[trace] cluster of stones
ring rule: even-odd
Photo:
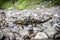
[[[56,7],[51,7],[53,8],[46,8],[42,9],[40,8],[36,8],[36,10],[26,10],[28,9],[22,10],[18,10],[14,8],[10,8],[6,10],[1,10],[0,13],[0,39],[3,40],[25,40],[24,37],[25,35],[29,35],[29,31],[28,33],[29,29],[32,29],[33,27],[34,33],[32,33],[36,35],[33,37],[32,35],[30,39],[33,40],[38,40],[36,39],[41,40],[49,40],[49,38],[52,39],[54,34],[57,32],[55,28],[58,26],[59,28],[60,24],[60,13],[59,15],[60,12],[58,7],[54,8]],[[23,30],[22,25],[18,26],[15,24],[13,24],[13,21],[18,20],[23,20],[29,17],[30,16],[32,18],[42,21],[43,21],[51,17],[53,18],[48,21],[44,23],[38,24],[36,25],[38,26],[31,27],[31,25],[26,26],[24,25],[23,24],[24,29]],[[27,38],[27,40],[28,40],[28,39]]]

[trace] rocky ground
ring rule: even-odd
[[[10,9],[2,10],[2,9],[0,10],[0,38],[1,40],[53,40],[53,37],[55,33],[57,33],[56,27],[60,27],[60,7],[59,6],[58,7],[51,7],[51,8],[36,8],[36,9],[32,9],[32,10],[31,9],[29,10],[30,9],[18,10],[12,7],[12,8],[9,8]],[[46,20],[47,21],[36,25],[33,24],[33,26],[30,24],[31,25],[25,26],[25,25],[17,25],[12,22],[16,21],[16,20],[23,20],[27,18],[29,18],[29,17],[33,19],[40,20],[41,22]],[[31,31],[32,33],[29,33]],[[50,20],[49,18],[51,18]],[[32,31],[34,31],[33,33]],[[30,38],[28,39],[28,37]],[[22,26],[24,26],[22,27]],[[29,31],[29,30],[31,30]],[[49,20],[48,20],[49,19]],[[33,29],[33,30],[32,29]],[[32,30],[32,31],[31,31]]]

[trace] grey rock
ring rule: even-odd
[[[2,39],[3,35],[3,34],[0,30],[0,39]]]

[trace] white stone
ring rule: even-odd
[[[43,31],[48,34],[49,37],[53,38],[53,35],[57,32],[56,29],[52,28],[50,28]]]
[[[33,38],[31,39],[35,40],[33,39],[38,40],[44,40],[48,39],[48,36],[43,32],[38,32],[36,36]]]

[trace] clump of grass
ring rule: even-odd
[[[13,6],[14,5],[10,2],[7,2],[5,3],[0,7],[6,9]]]
[[[34,5],[32,4],[39,3],[40,3],[40,0],[19,0],[13,5],[17,8],[20,9],[24,9],[28,7],[29,6],[32,8],[34,8]],[[30,6],[31,5],[33,6]]]
[[[22,1],[17,1],[14,5],[16,8],[21,9],[25,9],[26,7],[29,3],[28,1],[24,1],[20,2]]]
[[[35,6],[36,4],[40,6],[40,4],[44,5],[45,7],[49,7],[53,6],[57,4],[58,6],[60,4],[60,0],[49,0],[52,2],[50,3],[44,0],[0,0],[0,7],[6,9],[13,6],[18,9],[23,9],[28,8],[32,9],[36,7]]]
[[[60,5],[60,0],[51,0],[51,4],[54,5]]]

